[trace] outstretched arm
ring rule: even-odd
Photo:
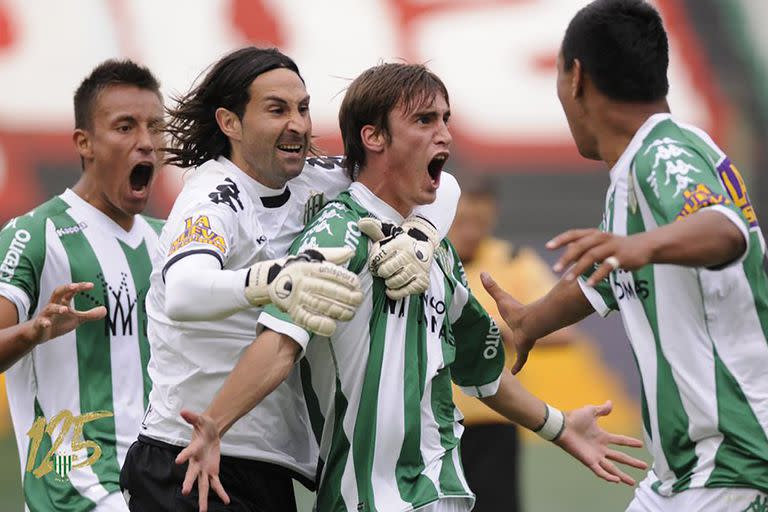
[[[0,372],[6,371],[36,346],[71,331],[84,322],[102,319],[106,314],[106,308],[101,306],[85,311],[75,310],[71,303],[75,294],[93,288],[93,283],[81,282],[59,286],[55,289],[51,296],[48,304],[44,306],[38,315],[33,319],[17,324],[18,318],[16,307],[12,302],[4,298],[0,298],[0,330]]]
[[[208,408],[201,414],[182,409],[182,417],[194,427],[191,443],[176,458],[176,464],[189,463],[182,489],[183,495],[188,495],[196,482],[198,486],[200,512],[206,512],[209,488],[213,489],[224,503],[229,504],[229,498],[219,480],[220,442],[222,436],[234,423],[257,405],[288,377],[301,348],[291,337],[265,329],[243,353],[237,364]]]
[[[481,399],[484,403],[510,420],[538,433],[547,440],[552,441],[593,471],[599,477],[610,482],[622,482],[628,485],[634,485],[636,481],[614,464],[616,462],[644,470],[647,466],[643,461],[608,447],[614,445],[634,447],[642,447],[642,442],[636,439],[603,431],[596,423],[597,417],[609,415],[612,407],[610,402],[597,406],[586,406],[564,414],[530,394],[510,372],[503,372],[497,394]]]
[[[513,374],[518,373],[527,361],[528,355],[537,340],[562,328],[577,322],[590,315],[594,310],[576,281],[561,280],[543,298],[524,307],[497,284],[488,273],[482,273],[481,278],[484,287],[496,303],[499,312],[510,330],[511,339],[504,339],[516,349],[516,359],[512,369]]]

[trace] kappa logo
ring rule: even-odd
[[[240,190],[231,178],[225,178],[225,183],[217,186],[216,191],[209,194],[209,196],[212,202],[218,204],[225,204],[235,212],[238,212],[235,202],[236,202],[240,210],[244,209],[243,204],[239,198]]]
[[[76,225],[68,227],[60,228],[56,229],[56,234],[61,238],[62,236],[74,234],[85,230],[88,226],[86,222],[82,221]]]

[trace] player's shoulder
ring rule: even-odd
[[[344,161],[343,157],[337,156],[313,156],[306,159],[304,167],[300,176],[292,180],[292,184],[301,184],[313,190],[321,192],[328,198],[333,198],[347,188],[351,182],[344,167]]]
[[[209,160],[186,173],[183,187],[176,201],[175,209],[179,208],[183,210],[196,210],[202,208],[208,208],[226,213],[237,214],[250,208],[250,198],[245,191],[244,174],[230,171],[225,164],[216,160]]]
[[[678,122],[669,117],[659,122],[644,136],[634,157],[633,166],[639,174],[648,174],[669,169],[676,172],[699,171],[704,167],[713,168],[722,157],[722,153],[707,134],[703,131],[693,126]]]
[[[343,192],[337,199],[328,203],[311,221],[305,228],[302,234],[296,241],[296,252],[311,248],[322,247],[347,247],[355,251],[356,256],[353,260],[354,265],[350,264],[350,269],[356,269],[356,262],[365,261],[367,253],[367,243],[361,243],[362,237],[357,221],[368,213],[354,202],[347,192]]]
[[[55,218],[65,214],[70,207],[60,196],[56,196],[22,215],[12,218],[4,225],[0,231],[0,237],[15,236],[17,232],[23,231],[30,234],[43,235],[45,230],[48,219]],[[17,236],[26,236],[24,233]]]

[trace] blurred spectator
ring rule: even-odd
[[[523,303],[533,302],[547,293],[557,280],[546,262],[530,247],[514,245],[492,236],[498,219],[496,191],[498,187],[487,177],[475,175],[458,177],[462,188],[457,214],[449,236],[463,262],[468,282],[480,302],[493,316],[504,333],[508,328],[500,317],[495,303],[482,287],[479,276],[482,271],[489,271],[501,286]],[[604,423],[619,432],[628,432],[635,429],[635,405],[626,397],[621,380],[612,375],[601,360],[597,348],[577,329],[569,327],[545,337],[518,377],[527,389],[558,407],[570,409],[584,403],[602,403],[608,396],[614,401],[614,412]],[[478,401],[466,396],[455,387],[453,399],[465,416],[461,450],[462,460],[470,488],[478,495],[474,512],[514,512],[520,510],[519,466],[520,450],[517,427]],[[514,361],[514,348],[507,345],[507,367]]]

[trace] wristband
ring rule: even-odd
[[[565,416],[561,411],[545,403],[546,409],[545,416],[543,424],[539,428],[534,430],[535,433],[547,441],[556,441],[565,429]]]

